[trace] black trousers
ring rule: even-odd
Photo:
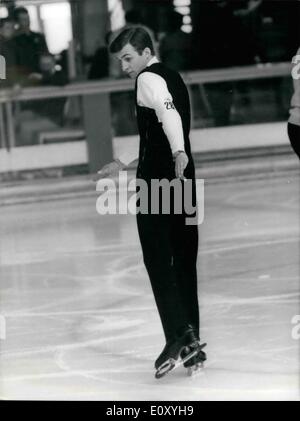
[[[172,340],[178,331],[190,324],[199,332],[199,315],[197,281],[198,225],[186,225],[186,213],[177,215],[172,212],[169,214],[137,214],[137,223],[139,236],[142,248],[144,263],[148,273],[157,307],[160,317],[166,341]]]
[[[300,126],[289,123],[288,124],[288,134],[290,141],[291,145],[300,160]]]

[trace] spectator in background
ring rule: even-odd
[[[15,24],[13,19],[10,18],[0,19],[0,54],[5,58],[6,62],[6,79],[0,84],[7,86],[14,84],[16,77],[16,57],[15,50],[14,33],[15,31],[14,26]]]
[[[240,45],[243,45],[243,48],[239,49],[240,53],[239,58],[239,64],[252,64],[261,62],[264,55],[264,53],[260,43],[258,35],[261,24],[261,15],[260,15],[262,0],[239,0],[230,3],[237,22],[239,33],[239,41]]]
[[[300,40],[299,22],[300,22],[300,0],[283,0],[269,1],[263,0],[261,6],[263,21],[262,30],[260,36],[262,45],[264,46],[264,62],[273,62],[290,61],[290,59],[299,46]]]
[[[102,46],[97,49],[94,55],[91,60],[91,66],[88,75],[88,79],[91,80],[95,80],[107,77],[109,76],[109,54],[108,49],[109,41],[112,33],[110,30],[105,36],[105,46]]]
[[[20,74],[26,77],[30,76],[30,74],[38,73],[40,69],[40,57],[44,54],[49,54],[49,53],[45,37],[43,34],[31,31],[30,26],[30,18],[27,10],[23,7],[19,7],[14,10],[14,17],[18,27],[15,38],[16,54],[16,61]]]
[[[191,35],[183,32],[181,29],[182,23],[182,15],[174,11],[170,14],[169,23],[169,30],[167,34],[162,38],[160,45],[159,51],[161,60],[166,66],[171,68],[177,71],[186,70],[190,70],[192,67],[192,42]]]
[[[195,6],[197,11],[193,22],[194,30],[194,56],[196,60],[196,66],[201,69],[218,68],[234,66],[237,62],[240,52],[238,48],[238,35],[236,19],[233,13],[230,2],[220,0],[210,0],[197,3]]]
[[[236,19],[238,39],[238,49],[239,53],[237,63],[239,65],[251,65],[258,64],[264,61],[265,53],[259,35],[262,24],[262,19],[261,10],[262,0],[237,0],[230,3],[232,8],[233,14]],[[243,113],[247,112],[247,107],[251,107],[251,92],[255,85],[252,80],[235,81],[234,84],[236,97],[240,99],[240,103],[242,107],[236,106],[236,117],[243,118]]]
[[[15,31],[14,26],[14,21],[10,18],[5,18],[0,20],[0,54],[4,56],[6,60],[7,63],[11,62],[15,62],[14,39],[13,40]]]
[[[202,69],[223,68],[236,65],[238,61],[241,51],[238,47],[238,34],[236,20],[234,16],[229,2],[221,0],[208,0],[210,1],[197,2],[195,5],[194,32],[193,47],[194,49],[195,67]],[[208,103],[211,109],[215,126],[225,126],[230,123],[231,111],[233,100],[233,82],[220,82],[207,84],[204,88]]]
[[[68,79],[67,75],[63,72],[61,68],[57,68],[55,58],[52,54],[45,54],[40,57],[40,66],[41,84],[46,85],[63,86],[68,83]]]
[[[68,82],[68,77],[65,71],[62,70],[61,66],[57,66],[56,63],[55,57],[49,53],[44,53],[39,58],[39,63],[38,70],[29,74],[25,74],[23,73],[19,79],[19,84],[23,87],[30,87],[51,85],[54,86],[65,86]]]
[[[39,72],[31,74],[27,85],[36,86],[63,86],[68,83],[68,79],[65,73],[61,69],[57,69],[54,56],[48,53],[41,56],[39,62]],[[64,122],[63,118],[64,116],[64,108],[66,101],[66,97],[61,97],[57,98],[51,98],[40,101],[30,101],[30,109],[37,114],[46,118],[57,124],[58,126],[62,126]]]
[[[290,114],[288,125],[288,133],[291,145],[296,153],[300,160],[300,70],[299,66],[300,60],[300,47],[295,58],[294,56],[293,62],[295,66],[292,73],[294,81],[294,93],[291,101]]]

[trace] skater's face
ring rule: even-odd
[[[119,60],[120,60],[123,72],[127,74],[130,78],[135,79],[138,75],[147,65],[147,64],[152,57],[150,48],[146,47],[140,55],[138,52],[132,45],[128,43],[122,49],[122,50],[115,54]]]

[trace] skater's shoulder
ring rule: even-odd
[[[144,72],[139,75],[137,79],[137,83],[139,88],[144,88],[144,87],[148,88],[152,90],[161,89],[161,88],[166,86],[166,82],[164,78],[160,75],[151,71],[145,70]]]

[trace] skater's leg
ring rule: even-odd
[[[198,301],[197,268],[198,240],[198,226],[194,225],[185,225],[185,218],[174,216],[174,226],[172,232],[173,240],[174,267],[176,274],[176,279],[183,306],[185,310],[188,323],[193,326],[199,337],[199,305]]]
[[[173,261],[172,249],[170,233],[171,225],[171,220],[169,215],[147,215],[137,214],[138,230],[143,252],[143,258],[151,283],[154,296],[161,320],[165,336],[167,342],[173,340],[179,330],[184,327],[187,323],[181,300],[176,282]]]
[[[290,123],[288,123],[288,134],[290,141],[291,145],[300,160],[300,126],[295,125]]]

